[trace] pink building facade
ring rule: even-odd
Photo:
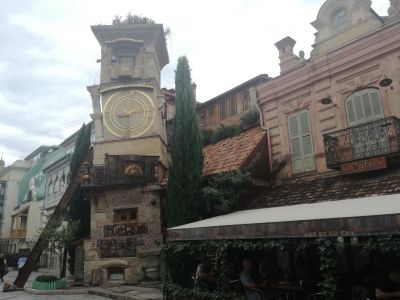
[[[303,52],[298,55],[293,54],[294,40],[288,37],[276,43],[279,52],[281,75],[258,87],[258,103],[261,109],[263,125],[268,131],[273,165],[278,168],[277,173],[278,178],[286,178],[308,174],[323,173],[343,169],[343,164],[372,158],[380,155],[374,147],[382,142],[375,140],[369,144],[365,141],[355,141],[355,129],[347,133],[347,143],[345,137],[335,137],[336,148],[329,149],[329,134],[392,117],[400,118],[400,1],[390,1],[389,16],[379,17],[371,8],[371,1],[367,0],[327,0],[320,9],[317,19],[312,24],[317,30],[314,48],[309,59],[305,60]],[[390,140],[391,127],[394,131],[397,123],[389,125],[389,135],[386,139],[393,149],[382,154],[383,157],[393,157],[396,152]],[[372,136],[364,134],[363,138],[370,140]],[[326,156],[333,156],[335,163],[330,162],[331,157]],[[357,153],[362,148],[366,153]],[[343,157],[350,152],[352,157]],[[364,144],[359,147],[353,143]],[[398,137],[398,133],[391,133]]]

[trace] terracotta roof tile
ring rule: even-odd
[[[396,165],[387,169],[378,171],[349,175],[344,175],[336,173],[325,174],[319,174],[312,177],[301,177],[284,180],[279,181],[273,188],[266,189],[248,208],[261,208],[310,203],[325,201],[343,200],[353,198],[360,198],[372,196],[377,196],[393,194],[400,194],[400,165]]]
[[[248,130],[236,136],[222,140],[215,144],[207,146],[203,148],[204,157],[203,176],[206,176],[214,174],[227,172],[241,169],[248,163],[252,156],[260,145],[267,141],[266,137],[267,132],[259,127],[256,127]]]

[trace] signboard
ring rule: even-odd
[[[97,249],[99,252],[101,258],[124,257],[132,257],[136,256],[136,240],[133,238],[127,238],[125,239],[111,239],[97,240]]]
[[[370,171],[383,169],[387,168],[387,162],[385,157],[377,157],[373,158],[362,160],[345,163],[341,164],[341,170],[343,174],[352,174],[366,172]]]

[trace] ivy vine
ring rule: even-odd
[[[337,260],[336,241],[329,239],[319,239],[320,266],[320,270],[323,278],[319,285],[325,300],[333,300],[337,299],[338,290],[337,287],[337,282],[338,280],[336,264]]]

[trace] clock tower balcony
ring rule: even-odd
[[[113,80],[123,79],[130,78],[143,78],[144,76],[144,69],[142,68],[130,65],[122,64],[114,64],[109,67],[110,73],[110,78]]]
[[[86,188],[107,186],[120,185],[131,185],[158,184],[160,181],[160,171],[162,167],[157,156],[121,155],[106,155],[104,165],[85,165],[82,170],[81,183],[82,187]]]

